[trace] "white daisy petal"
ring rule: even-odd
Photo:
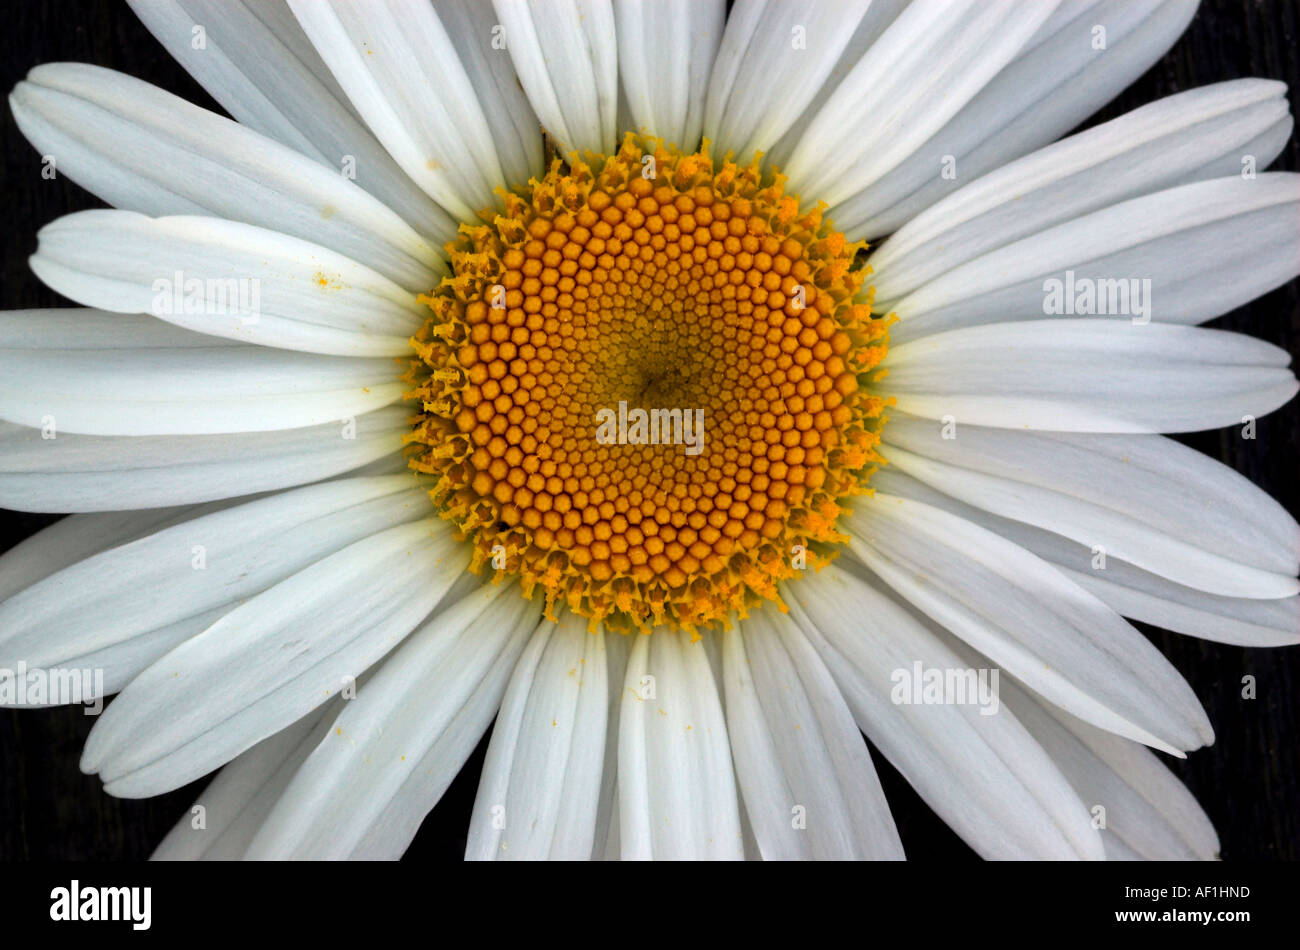
[[[401,475],[410,475],[411,469],[404,454],[397,454],[384,456],[375,461],[335,477],[326,481],[332,481],[350,478]]]
[[[295,774],[249,847],[248,857],[311,859],[393,859],[398,858],[484,734],[501,700],[509,676],[541,610],[523,597],[515,584],[478,583],[471,593],[454,600],[450,594],[438,611],[402,644],[344,706],[325,736]]]
[[[994,427],[1123,433],[1182,432],[1224,427],[1270,412],[1292,399],[1298,389],[1287,352],[1264,341],[1225,331],[1155,323],[1139,325],[1117,320],[1055,318],[1042,320],[980,325],[935,334],[890,348],[887,375],[871,387],[883,395],[896,397],[897,408],[912,415]]]
[[[410,355],[410,337],[422,326],[428,311],[413,295],[373,270],[323,246],[247,224],[208,217],[168,217],[152,219],[131,211],[95,210],[69,214],[40,229],[38,250],[28,262],[38,277],[61,294],[79,302],[114,312],[146,313],[199,332],[284,349],[354,357]]]
[[[1122,840],[1113,836],[1105,838],[1106,860],[1113,862],[1123,861],[1130,862],[1137,862],[1143,860],[1141,856],[1128,847]]]
[[[0,311],[0,348],[42,350],[56,349],[96,351],[122,349],[184,349],[231,346],[228,341],[165,323],[151,316],[113,313],[91,308],[64,307]]]
[[[387,206],[342,175],[271,139],[141,81],[110,70],[84,64],[68,63],[39,66],[14,88],[9,101],[18,126],[39,151],[55,156],[58,170],[111,205],[149,215],[212,215],[272,229],[325,245],[380,272],[408,290],[419,292],[433,287],[446,269],[440,247],[455,236],[456,224],[450,216],[418,234]]]
[[[902,342],[960,327],[993,322],[1042,319],[1044,314],[1106,314],[1141,323],[1151,320],[1189,324],[1207,321],[1288,281],[1300,273],[1300,233],[1294,225],[1300,213],[1300,174],[1268,173],[1251,180],[1238,176],[1194,183],[1139,197],[1072,219],[994,250],[945,272],[895,302],[881,302],[881,310],[895,309],[902,318],[896,336]]]
[[[118,512],[89,515],[74,515],[47,528],[0,555],[0,602],[73,564],[102,551],[128,543],[167,527],[218,510],[215,504],[137,512]],[[9,670],[20,662],[32,669],[88,671],[80,686],[80,693],[59,691],[39,700],[29,693],[23,704],[27,706],[51,706],[90,701],[118,692],[141,670],[182,641],[197,634],[234,607],[227,604],[89,650],[76,638],[42,644],[38,667],[30,664],[25,655],[10,663]],[[0,637],[0,654],[9,650]]]
[[[1000,696],[1050,756],[1077,791],[1093,815],[1105,819],[1101,834],[1110,858],[1114,837],[1142,859],[1167,861],[1214,860],[1220,847],[1212,824],[1190,792],[1152,752],[1142,746],[1096,728],[1040,700],[1008,678],[1000,683]]]
[[[1029,552],[983,528],[924,503],[879,493],[847,520],[850,550],[894,591],[1054,703],[1093,724],[1176,755],[1212,742],[1214,734],[1197,698],[1180,674],[1154,646],[1108,607]]]
[[[721,635],[727,719],[739,786],[763,859],[903,859],[902,846],[865,744],[831,675],[792,619],[776,610],[758,610]]]
[[[41,577],[19,571],[23,586],[0,604],[0,665],[12,669],[20,661],[30,668],[83,667],[87,657],[99,658],[108,678],[119,685],[157,656],[155,647],[197,634],[234,606],[349,545],[385,529],[429,516],[432,503],[408,475],[343,480],[310,486],[238,505],[218,504],[192,509],[139,513],[140,527],[133,530],[119,521],[92,523],[94,548],[70,545],[63,530],[35,544],[46,551],[46,566],[58,566]],[[59,565],[75,556],[85,558]]]
[[[703,640],[692,642],[687,634],[664,629],[649,636],[637,636],[628,661],[619,725],[618,770],[619,842],[623,859],[681,859],[740,860],[743,854],[736,789],[726,726],[714,675]]]
[[[809,860],[812,856],[810,837],[801,821],[807,808],[790,785],[791,776],[786,774],[754,684],[743,640],[752,638],[749,629],[743,639],[734,628],[723,632],[724,678],[729,736],[744,810],[743,823],[754,842],[754,850],[765,860]],[[824,813],[823,821],[843,822],[843,801],[837,801],[832,809]]]
[[[1300,590],[1294,577],[1300,561],[1300,525],[1272,498],[1225,465],[1163,437],[1021,432],[965,425],[957,439],[943,439],[939,424],[908,418],[890,419],[884,452],[891,465],[957,499],[1002,516],[1050,530],[1186,586],[1225,596],[1273,598],[1290,596]]]
[[[704,136],[715,144],[718,153],[734,151],[742,162],[773,144],[798,120],[828,78],[872,0],[737,0],[732,7],[710,79],[704,117]]]
[[[658,137],[688,153],[699,145],[704,119],[704,100],[714,59],[722,37],[726,14],[725,0],[665,0],[649,4],[641,0],[613,0],[617,30],[619,71],[630,114],[630,127],[642,134]]]
[[[0,601],[68,566],[100,552],[137,539],[153,532],[173,521],[185,520],[188,513],[199,510],[205,506],[184,506],[140,511],[113,511],[90,514],[73,514],[54,523],[21,541],[0,555]]]
[[[816,93],[781,137],[764,155],[764,162],[778,170],[784,169],[791,153],[798,146],[810,124],[825,103],[880,36],[909,4],[912,0],[872,0],[857,23],[829,73]]]
[[[1294,576],[1262,570],[1219,555],[1208,541],[1201,545],[1180,541],[1110,508],[1051,491],[926,460],[897,449],[891,453],[891,460],[902,470],[944,492],[983,509],[1063,535],[1096,552],[1118,558],[1179,585],[1221,597],[1269,600],[1294,596],[1300,587]]]
[[[492,131],[496,148],[507,186],[523,184],[543,171],[543,140],[539,123],[520,84],[509,54],[497,41],[497,18],[490,4],[481,0],[433,0],[433,4],[457,52]]]
[[[617,783],[620,715],[628,660],[634,635],[613,634],[606,630],[604,641],[606,660],[606,677],[609,694],[604,757],[592,852],[593,860],[618,860],[620,853]]]
[[[876,294],[882,310],[941,274],[1011,242],[1114,203],[1182,183],[1240,173],[1243,156],[1251,156],[1259,169],[1266,167],[1279,152],[1292,127],[1284,82],[1245,79],[1220,83],[1167,97],[1049,146],[991,172],[923,211],[884,242],[871,256]],[[1260,138],[1269,138],[1267,151],[1259,152]]]
[[[494,188],[505,183],[488,123],[451,40],[429,0],[307,0],[290,0],[289,5],[311,42],[357,110],[406,174],[460,221],[474,220],[478,211],[495,207]]]
[[[468,555],[441,520],[427,519],[380,531],[335,552],[247,601],[143,671],[102,714],[88,738],[81,763],[84,771],[99,773],[108,793],[124,797],[143,797],[174,789],[211,771],[324,702],[404,639],[438,602],[468,564]]]
[[[11,418],[19,426],[36,427],[56,438],[72,433],[135,436],[216,432],[225,434],[294,429],[306,425],[338,426],[343,434],[350,421],[398,399],[405,385],[393,380],[400,364],[379,359],[357,360],[269,352],[170,325],[151,316],[109,313],[92,309],[64,308],[0,312],[0,362],[17,367],[27,362],[31,385],[17,375],[6,400],[6,386],[0,381],[0,418]],[[56,391],[34,400],[30,396],[57,380],[65,386],[81,384],[80,377],[40,373],[39,366],[65,366],[72,360],[105,385],[70,400]],[[256,395],[256,390],[279,375],[289,387],[300,387],[299,404],[282,404]],[[126,394],[116,417],[94,405],[109,393]],[[177,395],[187,397],[172,404],[153,402],[154,395],[177,390],[178,380],[185,380]],[[330,392],[331,387],[351,376],[360,382],[359,392]],[[224,409],[206,402],[204,396],[224,390],[233,403]],[[312,421],[308,396],[316,386],[323,411]],[[354,412],[337,412],[326,407],[351,402],[362,408]],[[133,388],[128,377],[133,370],[142,375],[145,385]],[[247,378],[232,388],[230,374],[240,372]],[[54,415],[54,406],[72,406],[71,414]],[[248,398],[238,403],[241,387]],[[95,367],[100,359],[112,366]]]
[[[1179,585],[1110,556],[1100,560],[1094,549],[1055,534],[975,508],[935,490],[891,466],[872,475],[872,486],[883,492],[917,500],[941,508],[993,531],[1054,565],[1061,573],[1122,615],[1180,633],[1240,646],[1279,646],[1300,644],[1300,599],[1296,596],[1267,600],[1216,596]]]
[[[591,859],[605,756],[609,693],[603,633],[588,633],[588,619],[568,613],[558,622],[542,619],[513,673],[494,728],[470,823],[466,857],[473,860]]]
[[[1055,10],[1055,0],[916,0],[899,15],[819,110],[786,164],[792,190],[819,197],[833,207],[898,166],[969,102],[1020,50]]]
[[[350,136],[369,138],[369,146],[378,147],[357,117],[282,0],[126,0],[137,17],[166,50],[232,116],[243,125],[332,167],[353,147],[341,145]]]
[[[1169,630],[1232,645],[1256,647],[1300,645],[1300,597],[1294,596],[1274,600],[1222,597],[1178,585],[1119,561],[1110,562],[1105,577],[1098,577],[1096,571],[1073,570],[1063,564],[1056,565],[1063,574],[1125,616]],[[1090,561],[1091,551],[1079,549],[1080,560]]]
[[[119,693],[141,672],[179,645],[203,632],[232,610],[236,605],[230,603],[110,645],[100,650],[63,656],[46,665],[45,669],[60,670],[77,669],[103,672],[102,688],[98,682],[88,692],[96,696],[107,696]],[[67,701],[61,698],[60,705]]]
[[[520,82],[545,131],[555,138],[561,151],[584,150],[610,155],[615,151],[618,98],[617,36],[611,0],[492,0]]]
[[[965,669],[964,663],[909,612],[850,573],[832,565],[783,588],[782,597],[835,678],[860,727],[944,821],[982,856],[993,859],[1062,859],[1103,857],[1102,841],[1090,825],[1088,810],[1045,752],[1007,709],[1001,707],[994,715],[981,715],[981,707],[968,703],[925,704],[894,702],[899,675],[910,675],[916,662],[928,669]]]
[[[1193,796],[1155,754],[1139,744],[1091,726],[1047,702],[1016,679],[1003,675],[996,686],[999,703],[1012,712],[1045,750],[1088,807],[1092,820],[1100,829],[1108,860],[1210,860],[1216,858],[1220,845],[1213,826]],[[973,669],[988,668],[990,660],[944,631],[930,630]]]
[[[1049,143],[1077,126],[1141,75],[1169,49],[1190,22],[1197,8],[1196,0],[1071,0],[1062,4],[1014,60],[942,128],[902,164],[832,210],[834,221],[852,239],[889,234],[959,186]],[[956,177],[940,174],[952,165]]]
[[[354,181],[422,234],[442,234],[455,224],[401,170],[358,117],[282,0],[135,0],[128,0],[137,16],[168,51],[241,125],[283,144]],[[196,37],[202,36],[202,46],[196,49]]]
[[[181,435],[282,430],[340,422],[399,401],[406,387],[396,376],[399,367],[392,359],[335,357],[235,344],[221,347],[117,349],[99,352],[80,349],[0,349],[0,418],[24,426],[91,435]]]
[[[0,422],[0,506],[21,511],[80,512],[143,509],[195,503],[297,486],[347,472],[388,456],[398,457],[410,428],[408,410],[392,406],[336,423],[269,433],[237,433],[205,436],[103,437],[63,433],[52,439],[44,437],[41,430]]]
[[[341,699],[336,699],[313,710],[301,719],[242,753],[222,769],[154,851],[150,860],[237,860],[244,857],[249,844],[303,762],[324,737],[340,710]],[[201,814],[202,825],[195,828],[196,818]]]

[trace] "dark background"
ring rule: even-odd
[[[1201,801],[1219,832],[1225,860],[1300,858],[1300,650],[1244,650],[1149,629],[1145,630],[1187,678],[1206,707],[1217,734],[1216,744],[1184,761],[1165,759]],[[0,859],[144,859],[192,802],[203,783],[154,799],[131,801],[107,797],[96,778],[80,774],[76,763],[93,720],[78,707],[47,710],[0,710]],[[1206,0],[1183,38],[1150,71],[1087,124],[1111,118],[1153,99],[1216,81],[1253,76],[1287,81],[1292,115],[1300,115],[1296,94],[1300,84],[1300,0]],[[219,108],[138,23],[124,2],[21,1],[8,7],[0,34],[0,87],[7,92],[34,66],[49,61],[84,61],[122,70],[219,112]],[[58,306],[67,303],[38,282],[26,267],[38,228],[61,215],[102,204],[65,178],[42,180],[38,155],[18,132],[6,107],[0,137],[0,189],[6,214],[0,307]],[[1300,400],[1259,422],[1256,441],[1240,440],[1237,429],[1196,434],[1185,441],[1239,470],[1274,495],[1292,512],[1300,511]],[[878,752],[876,762],[906,850],[912,859],[975,859],[973,853],[934,816]],[[460,858],[487,739],[426,821],[405,858]],[[1213,326],[1245,331],[1286,348],[1300,364],[1300,304],[1295,281],[1214,322]],[[59,517],[0,511],[0,552]],[[1294,136],[1273,169],[1300,169],[1300,149]],[[1240,699],[1241,679],[1248,674],[1257,678],[1258,699]]]

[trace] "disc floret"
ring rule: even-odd
[[[873,318],[856,245],[834,230],[819,208],[802,210],[779,176],[701,152],[687,155],[628,137],[616,155],[554,160],[545,176],[506,198],[504,212],[485,225],[464,225],[451,250],[452,275],[422,299],[432,315],[413,341],[416,353],[407,379],[421,412],[410,438],[413,468],[437,478],[430,491],[442,511],[474,545],[474,566],[520,576],[525,591],[616,628],[697,627],[776,596],[777,581],[797,574],[800,553],[840,538],[834,528],[845,498],[861,492],[876,463],[883,402],[861,389],[886,353],[886,321]],[[620,407],[698,413],[704,425],[702,444],[693,452],[674,442],[612,442],[597,437],[599,414]]]

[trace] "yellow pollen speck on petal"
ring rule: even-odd
[[[865,270],[855,260],[864,245],[846,241],[816,209],[803,209],[779,176],[701,152],[688,155],[629,135],[616,155],[555,160],[544,177],[505,197],[505,211],[486,224],[465,224],[450,250],[452,275],[422,299],[431,315],[412,341],[416,354],[405,380],[420,412],[408,444],[411,468],[433,477],[431,497],[474,547],[473,569],[519,576],[526,596],[542,595],[550,618],[562,607],[621,631],[674,627],[692,632],[777,597],[777,583],[826,561],[818,547],[843,540],[835,528],[847,499],[862,492],[876,465],[885,401],[866,392],[887,350],[887,320],[872,317]]]

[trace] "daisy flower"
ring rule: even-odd
[[[38,66],[10,94],[16,124],[51,167],[111,205],[48,223],[29,265],[78,308],[0,313],[0,505],[70,515],[0,557],[0,663],[26,688],[83,669],[98,674],[81,698],[116,694],[92,728],[80,765],[117,797],[155,796],[217,773],[156,852],[156,858],[397,858],[488,730],[492,731],[468,833],[467,858],[903,858],[903,850],[863,734],[965,842],[985,858],[1212,858],[1219,841],[1199,805],[1151,750],[1181,756],[1214,740],[1209,718],[1177,669],[1126,618],[1244,647],[1298,642],[1297,521],[1244,477],[1164,435],[1231,426],[1243,436],[1298,391],[1286,351],[1251,337],[1200,326],[1300,273],[1300,176],[1266,171],[1293,131],[1283,83],[1245,78],[1189,90],[1062,138],[1161,57],[1195,14],[1188,0],[330,0],[132,0],[140,19],[234,120],[120,73],[73,62]]]

